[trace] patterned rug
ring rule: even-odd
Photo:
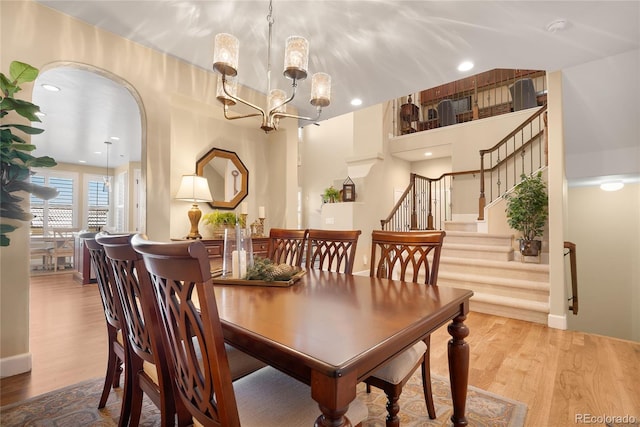
[[[112,390],[105,409],[98,410],[97,405],[101,392],[103,379],[93,379],[0,408],[0,424],[4,427],[96,427],[117,426],[122,393],[121,389]],[[434,399],[437,415],[437,420],[430,420],[427,415],[421,384],[420,369],[404,387],[400,401],[400,418],[402,427],[416,427],[449,426],[452,411],[450,391],[448,379],[437,376],[432,377]],[[470,426],[499,426],[510,427],[523,426],[527,409],[525,404],[515,401],[469,386],[467,398],[467,416]],[[385,427],[386,399],[381,391],[373,389],[371,395],[366,393],[364,384],[359,384],[357,395],[367,403],[369,410],[369,418],[363,423],[363,427]],[[155,427],[160,425],[159,412],[153,403],[145,397],[140,427]]]

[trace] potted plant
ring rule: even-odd
[[[340,200],[340,192],[332,186],[329,186],[331,187],[325,189],[323,196],[323,199],[325,203],[334,203]]]
[[[16,194],[23,191],[45,200],[56,197],[58,193],[55,188],[41,186],[30,182],[31,168],[36,167],[53,167],[57,163],[49,156],[35,157],[29,153],[37,148],[19,134],[33,135],[42,133],[43,129],[36,128],[28,125],[3,122],[0,126],[0,142],[1,146],[0,175],[1,179],[0,192],[0,246],[6,246],[10,245],[10,238],[6,235],[22,225],[21,223],[32,220],[32,215],[23,208],[24,197]],[[12,111],[32,122],[41,122],[40,118],[35,114],[40,111],[39,107],[29,102],[15,98],[14,95],[21,90],[20,84],[34,81],[38,75],[38,70],[30,65],[14,60],[10,65],[9,77],[0,72],[0,118],[4,118]]]
[[[216,236],[224,235],[224,229],[231,228],[235,227],[237,218],[235,212],[221,212],[216,210],[212,212],[205,214],[202,219],[203,223],[210,226],[213,232],[213,235]]]
[[[507,201],[506,212],[508,224],[513,229],[519,231],[522,235],[520,242],[520,251],[523,256],[538,256],[541,246],[541,241],[534,238],[542,235],[548,215],[548,196],[545,183],[542,179],[542,173],[538,172],[535,176],[522,174],[520,183],[515,186],[513,192],[504,196]]]

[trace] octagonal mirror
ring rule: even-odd
[[[196,166],[196,174],[207,179],[213,200],[209,205],[215,209],[234,209],[248,195],[248,176],[249,172],[236,153],[218,148],[213,148],[197,161]]]

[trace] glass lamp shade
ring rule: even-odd
[[[175,197],[178,200],[182,200],[195,203],[200,202],[209,202],[213,201],[210,191],[207,179],[203,177],[195,175],[183,175],[179,189]]]
[[[239,41],[235,36],[225,33],[218,33],[215,38],[213,68],[220,73],[229,76],[236,76],[237,74],[239,51]]]
[[[282,103],[284,103],[286,99],[286,94],[283,90],[277,89],[273,89],[269,95],[268,100],[268,104],[269,112],[273,111],[274,112],[282,113],[286,112],[286,105]]]
[[[314,106],[321,107],[325,107],[330,104],[331,90],[331,78],[329,74],[318,72],[320,73],[315,73],[312,77],[311,98],[310,103]]]
[[[307,76],[309,49],[309,43],[305,38],[298,36],[289,36],[286,42],[284,62],[284,76],[291,79],[304,80]]]
[[[223,78],[222,74],[219,74],[217,84],[216,97],[222,104],[231,106],[237,103],[225,93],[223,85]],[[237,98],[237,80],[227,77],[226,76],[224,85],[226,86],[227,92]]]

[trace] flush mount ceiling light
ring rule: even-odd
[[[564,19],[557,19],[552,21],[546,25],[546,29],[548,32],[555,33],[559,31],[561,31],[567,28],[567,21]]]
[[[352,99],[351,102],[350,102],[352,106],[358,106],[362,105],[362,101],[363,102],[360,98],[356,98]]]
[[[474,66],[474,63],[470,61],[462,61],[464,62],[460,63],[457,69],[459,70],[457,71],[463,72],[471,70]]]
[[[623,188],[625,184],[621,181],[608,181],[610,182],[605,182],[600,185],[601,190],[612,192],[610,191],[617,191]]]
[[[425,156],[427,157],[432,156],[432,152],[425,152],[424,155]]]
[[[239,40],[232,35],[224,33],[217,34],[215,39],[213,67],[219,74],[216,98],[224,105],[224,115],[226,119],[231,120],[249,117],[262,116],[261,128],[267,133],[277,129],[280,118],[293,118],[314,121],[319,119],[322,109],[330,104],[331,77],[325,73],[317,73],[312,76],[311,96],[310,103],[317,108],[317,116],[313,118],[300,116],[286,113],[286,105],[293,100],[296,94],[297,82],[306,78],[308,65],[309,43],[305,38],[298,36],[290,36],[286,42],[283,75],[292,81],[292,94],[287,98],[285,91],[278,89],[271,89],[271,58],[272,30],[274,22],[272,15],[272,1],[270,1],[268,14],[267,79],[267,109],[262,108],[237,96],[237,81],[230,79],[237,76],[239,51]],[[237,101],[258,111],[258,113],[236,116],[228,116],[228,107],[236,104]]]
[[[49,84],[42,84],[41,87],[48,91],[56,92],[60,91],[60,88],[56,86]]]

